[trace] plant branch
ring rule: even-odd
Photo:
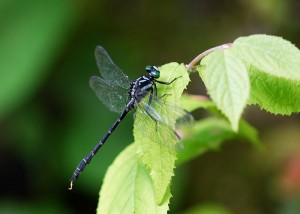
[[[200,54],[195,58],[185,67],[189,70],[191,69],[206,56],[210,53],[212,53],[214,51],[218,50],[222,50],[232,47],[233,43],[229,43],[225,44],[209,49],[205,51]]]

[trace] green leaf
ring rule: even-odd
[[[212,53],[205,57],[198,68],[198,70],[205,84],[209,94],[212,99],[216,104],[217,108],[228,118],[231,124],[233,130],[237,131],[238,129],[239,120],[248,100],[250,88],[249,76],[245,66],[240,59],[233,54],[229,49],[221,51],[216,51]]]
[[[209,150],[214,150],[219,148],[223,141],[230,139],[235,135],[227,121],[223,119],[213,118],[207,118],[209,119],[204,119],[200,121],[195,122],[194,126],[192,128],[184,130],[184,150],[178,153],[178,159],[175,164],[181,164],[190,160]]]
[[[300,81],[292,80],[288,80],[284,78],[279,78],[275,76],[270,75],[253,68],[250,69],[250,77],[252,90],[251,91],[251,96],[249,102],[251,104],[258,104],[262,108],[272,113],[276,114],[289,115],[294,112],[300,112]]]
[[[149,175],[149,171],[140,161],[137,155],[136,150],[137,144],[134,143],[130,145],[120,154],[109,168],[104,179],[100,195],[97,211],[97,213],[147,213],[152,214],[167,213],[169,200],[172,197],[168,188],[161,205],[156,205],[154,188],[151,176]]]
[[[196,122],[193,127],[183,130],[184,144],[184,150],[178,153],[176,164],[181,164],[190,160],[210,150],[214,150],[219,149],[223,142],[227,140],[240,138],[239,139],[245,140],[251,143],[258,148],[262,147],[258,138],[258,134],[254,128],[244,120],[240,120],[239,128],[239,132],[237,133],[232,130],[227,120],[219,118],[208,118]]]
[[[215,103],[210,100],[205,96],[197,95],[184,94],[181,98],[181,107],[189,111],[190,112],[200,108],[206,109],[210,114],[216,117],[224,117],[224,114],[222,114],[215,104]]]
[[[183,108],[191,112],[199,108],[204,108],[206,109],[215,108],[215,107],[214,103],[207,98],[208,97],[196,95],[184,94],[181,98],[181,100],[180,100],[182,108]]]
[[[300,50],[288,41],[276,36],[260,35],[253,35],[246,37],[241,37],[235,40],[232,50],[244,60],[256,68],[260,70],[273,76],[282,77],[287,79],[296,80],[300,80]]]
[[[171,180],[171,178],[174,174],[176,155],[175,147],[178,142],[177,138],[168,128],[157,123],[151,118],[138,108],[136,114],[134,128],[134,136],[137,146],[140,159],[150,170],[150,174],[153,180],[156,196],[156,203],[161,204],[166,192],[169,187]],[[189,77],[185,67],[183,64],[179,65],[178,63],[170,63],[160,67],[161,75],[160,81],[170,82],[177,77],[181,77],[169,85],[165,85],[157,84],[160,95],[169,94],[163,98],[165,101],[179,105],[180,97],[182,93],[189,81]],[[161,109],[156,109],[159,115],[166,116],[167,114],[171,124],[175,124],[171,129],[175,129],[175,125],[176,118],[171,118],[166,108],[159,108]],[[146,127],[141,127],[142,123]]]
[[[250,104],[257,104],[262,108],[276,114],[280,114],[289,115],[294,112],[300,112],[300,62],[300,53],[299,49],[289,42],[279,37],[263,35],[255,35],[247,37],[242,37],[236,40],[232,49],[237,56],[241,57],[249,67],[249,71],[251,83],[251,91]]]
[[[237,133],[239,137],[248,141],[249,142],[258,149],[262,149],[263,147],[263,146],[258,136],[258,133],[256,129],[251,125],[247,122],[245,120],[241,119],[240,122],[239,127],[239,132]]]

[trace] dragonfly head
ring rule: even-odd
[[[146,73],[147,71],[150,75],[151,76],[155,79],[159,78],[160,76],[160,72],[156,66],[146,66]]]

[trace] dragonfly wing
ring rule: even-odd
[[[174,129],[182,128],[188,126],[194,122],[194,119],[190,112],[172,103],[167,102],[162,99],[156,98],[158,99],[153,99],[149,106],[149,104],[147,98],[143,99],[141,103],[140,103],[149,115],[156,120],[157,120],[164,124],[164,125]]]
[[[150,140],[168,149],[174,150],[178,147],[181,147],[181,142],[174,130],[169,127],[165,126],[164,124],[159,121],[155,120],[150,116],[149,115],[144,108],[140,107],[138,107],[135,114],[135,128],[141,135]],[[148,143],[146,143],[147,145],[143,142],[141,142],[145,147],[149,147]]]
[[[100,77],[96,76],[92,76],[90,79],[90,87],[93,89],[97,96],[102,102],[105,105],[112,111],[120,113],[120,112],[124,111],[126,104],[126,100],[128,96],[128,90],[121,88],[117,86],[113,86],[109,84],[103,79]]]
[[[98,68],[102,77],[108,85],[120,87],[126,89],[127,89],[130,83],[130,82],[127,76],[117,67],[108,54],[105,49],[101,46],[97,46],[95,50],[95,55],[97,63]]]
[[[180,138],[174,129],[189,125],[193,122],[193,118],[191,114],[185,110],[174,104],[169,103],[165,102],[161,99],[152,100],[151,104],[149,106],[149,96],[146,96],[139,104],[137,112],[143,119],[136,123],[138,130],[142,130],[144,136],[150,138],[156,138],[152,140],[159,143],[169,148],[171,147],[176,148],[182,148],[183,146]],[[158,137],[152,133],[159,132]]]
[[[157,101],[154,101],[151,105],[154,109],[158,108],[155,106],[161,106],[163,105],[166,110],[165,111],[167,114],[168,112],[168,117],[162,117],[165,118],[172,117],[176,118],[175,129],[178,129],[182,128],[187,127],[194,123],[194,119],[191,113],[188,111],[172,103],[166,102],[162,100],[164,99],[161,99]]]

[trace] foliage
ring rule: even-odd
[[[140,161],[137,153],[136,152],[138,144],[135,143],[130,145],[121,153],[110,167],[104,180],[103,188],[100,194],[99,206],[97,212],[100,213],[117,213],[121,212],[126,213],[165,213],[168,209],[168,202],[171,196],[170,190],[167,189],[165,197],[159,206],[156,202],[156,189],[150,175],[149,169]]]
[[[214,51],[204,58],[196,68],[204,83],[212,101],[193,96],[183,96],[181,106],[189,110],[194,110],[198,108],[203,108],[209,111],[213,116],[196,122],[193,127],[181,131],[184,137],[185,150],[177,155],[174,148],[164,147],[160,142],[165,131],[158,129],[156,135],[146,139],[143,134],[138,131],[136,124],[145,119],[143,114],[137,113],[134,132],[135,142],[119,155],[106,174],[100,195],[98,207],[98,213],[126,210],[130,213],[166,213],[171,195],[170,190],[171,178],[174,174],[175,161],[178,157],[177,164],[181,164],[201,154],[206,150],[218,148],[226,140],[236,138],[244,138],[255,145],[259,146],[259,141],[255,129],[240,118],[247,104],[258,104],[261,108],[276,114],[290,114],[294,112],[299,112],[299,100],[297,100],[300,90],[299,85],[300,51],[289,42],[277,37],[264,35],[255,35],[251,36],[238,38],[229,48]],[[164,93],[172,94],[166,98],[179,106],[182,93],[189,81],[187,69],[182,64],[170,63],[161,67],[162,81],[169,81],[181,75],[183,79],[170,86],[159,88]],[[169,114],[162,109],[160,114]],[[169,141],[174,142],[171,135]]]
[[[66,39],[66,35],[73,25],[76,18],[77,12],[67,9],[74,7],[70,1],[36,2],[18,2],[4,4],[1,10],[2,15],[9,14],[9,18],[1,18],[6,21],[1,24],[2,29],[1,34],[0,45],[2,50],[0,54],[0,62],[1,66],[0,79],[2,80],[0,86],[0,118],[8,112],[10,112],[26,99],[35,89],[45,77],[47,73],[47,69],[43,69],[53,60],[55,54],[58,49],[60,44]],[[13,13],[11,10],[15,3],[20,7],[14,8]],[[27,20],[25,24],[22,21]]]

